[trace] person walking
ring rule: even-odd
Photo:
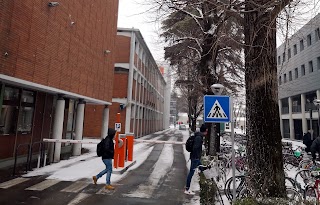
[[[114,144],[113,140],[116,133],[116,130],[109,128],[108,130],[108,134],[104,140],[103,153],[101,157],[104,164],[105,164],[106,168],[98,174],[97,175],[92,177],[93,179],[94,184],[97,184],[97,180],[103,176],[105,173],[106,175],[106,184],[105,188],[109,190],[114,190],[115,188],[115,187],[111,185],[110,181],[112,172],[112,160],[114,156]]]
[[[192,151],[191,150],[190,157],[191,163],[189,173],[187,177],[185,192],[183,193],[190,195],[194,195],[195,193],[191,190],[190,189],[191,180],[194,174],[196,168],[200,165],[201,165],[201,158],[202,152],[203,136],[204,138],[207,134],[207,128],[204,123],[202,125],[200,128],[200,132],[196,132],[195,135]]]
[[[313,140],[311,138],[311,134],[309,130],[308,129],[307,134],[306,132],[303,136],[303,144],[307,145],[306,146],[305,151],[308,153],[311,151],[311,149],[310,151]]]

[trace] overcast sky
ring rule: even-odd
[[[154,21],[155,15],[150,13],[146,12],[150,6],[145,4],[146,0],[119,0],[118,26],[124,28],[130,28],[135,27],[133,28],[139,29],[147,44],[153,56],[156,61],[163,61],[163,57],[164,53],[163,48],[161,45],[160,39],[158,33],[159,23]]]

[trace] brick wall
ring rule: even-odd
[[[112,95],[113,76],[115,53],[115,43],[117,24],[118,0],[59,0],[60,5],[55,7],[47,7],[48,0],[26,0],[22,1],[12,0],[1,0],[0,5],[0,73],[29,81],[56,88],[107,101],[111,101]],[[109,54],[104,53],[105,50],[111,50]],[[2,54],[8,53],[7,57]]]
[[[111,95],[115,98],[126,98],[127,96],[128,78],[128,72],[124,73],[120,72],[118,74],[118,72],[114,74],[115,82],[115,84],[113,88],[113,95]]]
[[[116,63],[129,63],[130,55],[130,43],[131,39],[130,37],[118,35],[116,38]]]

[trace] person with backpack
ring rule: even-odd
[[[97,184],[97,180],[103,176],[105,173],[106,175],[106,184],[105,188],[109,190],[114,190],[115,188],[116,187],[112,186],[110,182],[112,170],[112,160],[114,156],[114,144],[113,140],[116,133],[116,130],[109,128],[108,130],[108,134],[97,146],[97,154],[101,156],[102,160],[106,167],[106,169],[105,169],[95,176],[92,177],[93,179],[94,184]]]
[[[201,165],[201,160],[203,139],[207,134],[207,128],[205,124],[202,124],[201,128],[200,126],[200,132],[196,132],[192,138],[192,136],[187,140],[186,144],[186,148],[190,153],[190,158],[191,162],[190,169],[189,173],[187,177],[185,192],[184,193],[189,195],[193,195],[196,194],[192,191],[190,189],[191,180],[194,174],[196,168],[200,165]],[[192,148],[187,148],[190,147]]]

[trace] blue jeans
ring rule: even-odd
[[[187,177],[186,188],[186,190],[189,190],[192,177],[193,177],[195,170],[200,164],[201,166],[201,163],[199,159],[191,159],[191,162],[190,169],[189,173]]]
[[[96,176],[98,180],[100,178],[105,174],[107,174],[106,177],[106,184],[109,185],[110,185],[110,181],[112,170],[112,159],[102,159],[102,160],[106,167],[106,169],[102,171]]]

